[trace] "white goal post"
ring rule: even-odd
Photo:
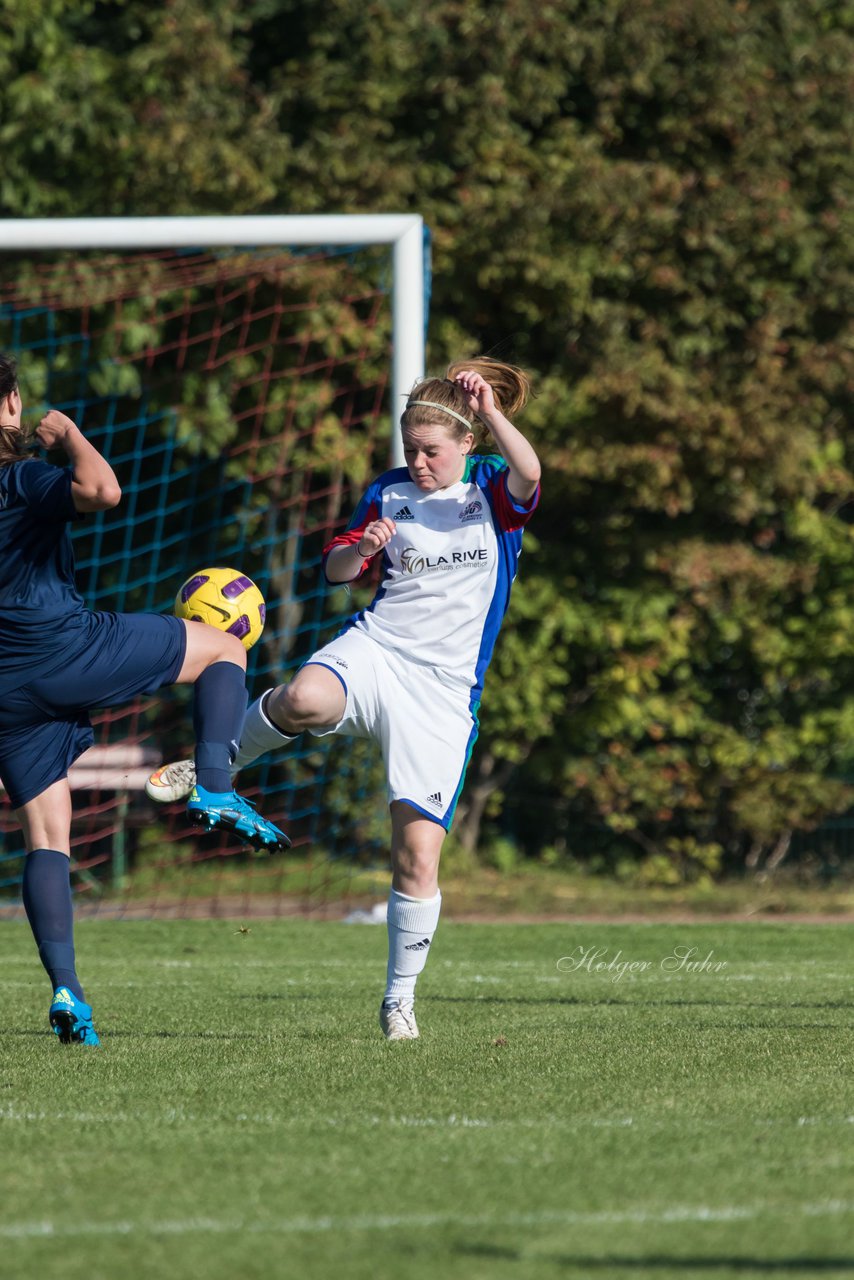
[[[404,401],[413,384],[425,374],[425,303],[424,224],[420,214],[341,215],[270,215],[0,219],[0,252],[32,251],[207,248],[389,245],[392,250],[392,336],[391,406],[393,463],[404,466],[398,423]]]

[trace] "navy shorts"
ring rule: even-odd
[[[19,808],[66,775],[70,766],[95,740],[87,712],[96,708],[122,705],[177,681],[186,652],[186,628],[181,620],[168,615],[91,612],[84,628],[73,630],[60,667],[53,665],[48,673],[24,672],[20,686],[0,695],[0,776],[14,808]]]

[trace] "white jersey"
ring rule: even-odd
[[[324,562],[332,548],[357,544],[366,525],[382,516],[392,518],[397,531],[384,549],[382,581],[370,605],[347,621],[344,631],[354,626],[383,645],[435,670],[448,683],[471,690],[471,702],[479,702],[484,677],[508,603],[522,541],[522,530],[538,502],[539,490],[527,504],[516,503],[507,489],[507,465],[499,456],[468,457],[463,479],[446,489],[425,493],[416,486],[406,468],[391,470],[374,481],[361,500],[347,531],[330,542],[324,550]]]

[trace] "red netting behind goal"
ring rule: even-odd
[[[121,508],[89,518],[73,532],[80,588],[90,607],[167,612],[179,585],[195,570],[215,563],[236,567],[259,584],[269,606],[264,636],[248,656],[250,697],[286,678],[367,596],[324,585],[319,570],[322,545],[344,524],[370,476],[389,464],[390,420],[387,387],[391,343],[387,253],[375,248],[355,252],[175,252],[5,260],[0,268],[0,348],[17,355],[26,418],[36,421],[47,404],[69,413],[110,460],[125,491]],[[370,891],[370,866],[383,865],[387,808],[377,759],[368,744],[322,741],[305,735],[284,758],[269,757],[241,776],[241,790],[292,834],[295,849],[288,856],[260,857],[220,836],[201,836],[186,825],[181,806],[161,810],[140,789],[153,764],[192,752],[190,690],[175,688],[127,707],[93,714],[97,746],[71,770],[74,797],[73,854],[78,902],[108,913],[244,915],[324,908],[348,893]],[[0,811],[0,902],[10,909],[18,897],[23,845],[5,796]]]

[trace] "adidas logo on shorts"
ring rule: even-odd
[[[414,516],[408,506],[404,506],[395,514],[393,518],[396,522],[401,521],[414,520]]]
[[[442,797],[440,792],[436,792],[427,797],[428,802],[438,807],[442,808]]]

